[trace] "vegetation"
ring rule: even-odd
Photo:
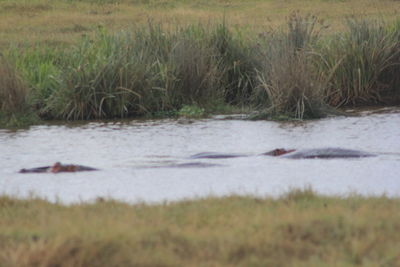
[[[196,266],[400,266],[400,236],[398,232],[400,225],[400,200],[396,198],[348,196],[344,198],[319,196],[308,190],[294,190],[277,199],[232,196],[221,198],[208,198],[165,204],[140,204],[130,205],[111,200],[98,199],[94,204],[76,204],[69,206],[54,204],[35,198],[20,200],[4,196],[0,197],[0,266]]]
[[[395,15],[386,20],[382,18],[366,19],[356,16],[348,17],[342,31],[327,31],[328,25],[316,17],[293,12],[287,19],[285,26],[252,29],[231,26],[228,19],[223,19],[221,23],[176,23],[169,27],[154,20],[122,30],[117,30],[99,25],[78,38],[73,37],[71,42],[55,44],[44,40],[40,46],[36,46],[34,40],[29,38],[27,42],[16,41],[5,46],[0,71],[10,73],[0,80],[1,104],[0,117],[7,121],[19,114],[24,117],[29,114],[36,118],[69,120],[134,117],[155,114],[176,114],[186,116],[197,108],[195,116],[207,114],[222,107],[249,108],[259,112],[254,118],[319,118],[333,112],[334,108],[345,105],[386,104],[400,103],[400,19]],[[133,1],[69,1],[68,4],[56,1],[51,3],[40,0],[28,1],[0,1],[0,10],[10,10],[10,17],[27,11],[52,14],[62,8],[73,11],[78,7],[89,9],[115,9],[118,14],[121,7],[129,8]],[[172,1],[138,1],[134,4],[150,12],[160,11],[160,6],[174,10],[178,8],[195,8],[201,2]],[[219,5],[210,0],[200,4]],[[253,4],[267,5],[262,1]],[[241,6],[235,0],[232,5]],[[227,10],[231,10],[232,6],[228,5]]]
[[[194,105],[188,106],[190,105],[185,105],[179,110],[178,115],[189,118],[196,118],[203,117],[205,112],[205,110],[204,109]]]
[[[381,17],[390,21],[395,20],[400,8],[400,2],[395,0],[291,0],[285,1],[273,0],[132,0],[1,0],[0,4],[0,47],[8,47],[9,43],[28,44],[47,44],[53,46],[68,46],[76,42],[83,35],[92,35],[100,25],[113,32],[121,30],[131,26],[139,27],[146,24],[150,18],[156,24],[162,23],[164,28],[174,29],[176,25],[190,25],[199,23],[208,24],[220,21],[224,15],[232,28],[244,28],[249,31],[262,32],[269,28],[274,28],[285,23],[291,11],[297,10],[304,14],[316,14],[320,18],[329,22],[333,31],[345,29],[343,22],[345,17],[353,15],[359,17],[377,18]]]
[[[28,104],[27,100],[29,92],[29,89],[18,74],[14,65],[13,65],[2,56],[0,54],[0,125],[9,126],[19,126],[19,127],[31,124],[33,122],[39,120],[35,114],[31,114],[31,110]]]

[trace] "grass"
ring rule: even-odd
[[[313,118],[323,116],[322,108],[325,104],[324,99],[326,83],[320,69],[315,64],[315,59],[316,47],[320,37],[321,31],[326,27],[322,24],[318,24],[316,16],[310,16],[302,17],[297,13],[293,13],[288,21],[288,30],[270,33],[266,33],[263,37],[263,48],[261,49],[262,63],[263,65],[257,73],[258,85],[258,89],[261,93],[256,93],[256,97],[261,99],[261,104],[267,108],[266,113],[274,116],[282,114],[286,114],[290,117],[299,118]]]
[[[24,127],[39,121],[38,116],[32,110],[28,102],[28,97],[30,89],[19,75],[15,66],[7,60],[4,56],[0,54],[0,125],[10,128],[11,127]]]
[[[295,4],[291,2],[281,6],[281,18],[286,22],[279,26],[274,26],[279,19],[269,24],[254,25],[231,19],[231,12],[238,11],[245,14],[256,7],[260,9],[270,5],[276,6],[275,13],[279,13],[276,1],[253,1],[252,5],[233,0],[229,2],[201,1],[65,1],[15,1],[0,1],[0,11],[8,10],[7,15],[14,19],[16,15],[32,14],[34,22],[50,14],[72,16],[74,10],[89,12],[81,19],[87,19],[94,15],[96,23],[91,26],[81,23],[76,17],[74,24],[68,23],[61,29],[58,22],[45,24],[62,32],[62,36],[70,38],[68,42],[47,39],[48,34],[38,33],[40,42],[28,35],[23,42],[5,35],[9,41],[3,50],[3,69],[13,68],[8,79],[16,79],[1,90],[8,95],[18,96],[26,101],[15,109],[15,98],[2,97],[2,115],[7,121],[7,116],[30,113],[43,119],[62,119],[69,120],[135,117],[156,114],[178,114],[181,109],[188,106],[197,107],[209,114],[221,107],[228,109],[251,109],[259,113],[254,118],[319,118],[335,112],[335,108],[347,105],[396,104],[400,103],[400,44],[400,20],[397,14],[390,13],[385,0],[370,6],[371,2],[364,0],[353,0],[345,2],[310,0],[303,6],[327,6],[346,23],[329,25],[318,16],[296,12],[288,13],[287,8]],[[153,14],[144,21],[122,27],[114,17],[115,26],[101,22],[101,17],[128,11],[132,8]],[[213,14],[215,8],[221,16],[218,23],[201,17],[194,23],[191,10]],[[336,10],[337,5],[348,9],[356,4],[363,5],[370,13],[362,12],[345,17],[343,10]],[[167,16],[179,10],[187,17],[181,21],[170,21]],[[373,18],[365,18],[366,13],[375,14]],[[15,25],[3,33],[19,28]],[[21,91],[20,83],[24,84],[25,92]],[[391,1],[393,11],[397,1]],[[382,13],[378,15],[374,13],[378,8]]]
[[[63,1],[59,0],[2,0],[0,4],[0,12],[2,19],[0,23],[0,46],[6,46],[10,43],[44,43],[54,45],[69,45],[76,42],[84,34],[92,35],[100,24],[113,31],[124,29],[133,25],[145,25],[150,17],[156,23],[162,23],[166,27],[173,27],[177,24],[186,25],[201,23],[219,22],[224,15],[232,23],[232,27],[245,27],[259,32],[268,27],[275,27],[284,23],[291,12],[298,10],[304,14],[315,14],[319,17],[330,22],[334,31],[346,28],[343,24],[344,18],[351,15],[370,17],[382,17],[392,21],[400,9],[400,2],[393,0],[345,0],[302,0],[290,1],[268,0],[250,0],[246,1],[234,0],[192,0],[188,1],[178,0],[116,0],[104,1],[86,0],[82,1],[76,0]]]
[[[399,198],[350,196],[346,197],[333,197],[319,196],[309,190],[294,190],[277,199],[232,196],[220,198],[209,197],[197,200],[189,200],[166,204],[139,204],[131,205],[111,200],[98,199],[94,204],[77,204],[69,206],[54,204],[38,199],[20,200],[4,196],[0,198],[0,266],[399,266],[400,258],[399,237],[397,233],[400,227]]]
[[[18,75],[18,73],[14,65],[13,65],[0,54],[0,112],[12,112],[20,110],[25,108],[26,104],[26,100],[28,93],[28,89],[26,85]]]
[[[335,40],[331,41],[330,45],[325,48],[329,50],[325,52],[328,65],[337,64],[336,62],[340,62],[332,81],[332,85],[329,93],[332,104],[337,104],[344,100],[344,104],[350,103],[368,103],[381,101],[383,95],[395,91],[399,88],[398,80],[394,76],[387,78],[386,73],[391,73],[391,69],[398,69],[400,56],[399,44],[400,36],[399,30],[393,30],[382,24],[382,21],[374,20],[349,18],[347,21],[349,31],[339,38]]]

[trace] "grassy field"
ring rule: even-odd
[[[4,196],[0,198],[0,266],[40,266],[44,267],[57,266],[240,266],[342,266],[400,266],[400,198],[350,196],[345,198],[319,196],[308,190],[292,191],[278,199],[230,196],[221,198],[209,198],[156,205],[140,204],[130,205],[110,200],[100,199],[93,204],[77,204],[69,206],[53,204],[37,199],[19,200]]]
[[[333,31],[344,29],[344,18],[351,15],[392,20],[400,13],[400,2],[393,0],[251,0],[244,1],[238,0],[83,0],[70,0],[66,1],[56,0],[1,0],[0,5],[0,47],[7,46],[11,43],[44,43],[54,45],[61,45],[74,43],[82,34],[93,34],[99,26],[103,26],[113,31],[145,24],[150,20],[156,23],[162,23],[166,27],[174,27],[178,24],[183,25],[202,23],[219,23],[224,16],[232,27],[242,27],[260,32],[269,27],[275,27],[285,23],[290,13],[297,10],[304,14],[313,14],[326,21]]]
[[[400,104],[400,20],[397,12],[400,2],[390,0],[374,1],[360,0],[338,1],[317,0],[297,1],[194,1],[23,1],[0,1],[0,52],[0,125],[4,127],[50,119],[75,120],[189,114],[202,115],[245,109],[258,113],[253,118],[319,118],[334,113],[337,107],[348,106]]]

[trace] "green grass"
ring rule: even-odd
[[[324,100],[325,92],[327,85],[326,78],[318,67],[315,62],[321,58],[317,57],[318,51],[318,43],[320,40],[320,34],[325,28],[324,24],[319,24],[315,16],[306,16],[304,17],[297,13],[293,13],[289,19],[286,31],[282,30],[264,34],[261,52],[262,62],[262,66],[257,72],[258,85],[256,95],[256,101],[266,108],[265,113],[274,116],[283,114],[296,119],[323,117],[325,115],[323,111],[326,104]]]
[[[400,227],[399,198],[349,196],[344,198],[320,196],[309,190],[294,190],[278,199],[231,196],[220,198],[209,197],[197,200],[189,200],[166,204],[140,204],[130,205],[110,200],[99,199],[95,204],[77,204],[69,206],[53,204],[37,199],[19,200],[4,196],[0,198],[0,266],[400,266],[400,238],[397,233]]]
[[[16,67],[0,54],[0,112],[12,112],[24,109],[26,105],[26,100],[29,90],[24,82],[18,74]]]
[[[29,103],[29,97],[30,89],[20,75],[19,75],[15,65],[11,63],[4,56],[0,54],[0,125],[7,128],[24,127],[39,122],[39,116],[34,112]]]
[[[382,17],[392,21],[398,13],[400,8],[400,2],[393,0],[345,0],[300,0],[292,1],[270,0],[249,0],[245,1],[237,0],[134,0],[38,0],[2,0],[0,4],[0,47],[6,47],[10,44],[37,43],[58,46],[69,45],[76,42],[83,34],[92,35],[100,24],[114,31],[122,30],[133,25],[145,25],[150,17],[156,23],[162,23],[165,28],[175,27],[176,24],[185,25],[200,23],[218,23],[224,15],[230,22],[232,27],[243,27],[259,32],[268,27],[275,27],[284,23],[291,12],[298,10],[304,14],[315,14],[329,23],[332,31],[339,31],[344,28],[343,21],[348,15],[365,16],[371,18]]]
[[[393,71],[399,71],[400,53],[399,47],[400,33],[399,29],[393,29],[397,26],[388,26],[379,20],[347,18],[348,31],[334,40],[331,40],[329,45],[326,44],[324,53],[329,68],[334,64],[339,64],[332,79],[332,82],[329,94],[329,100],[332,104],[363,103],[379,103],[386,94],[392,94],[397,91],[400,85],[396,76],[392,76]]]
[[[368,19],[357,14],[347,16],[339,31],[332,31],[328,24],[319,17],[298,12],[288,14],[285,22],[279,26],[266,25],[256,28],[238,24],[227,16],[219,19],[219,23],[211,22],[184,22],[162,23],[154,18],[148,18],[147,22],[128,26],[122,31],[100,23],[91,28],[77,24],[71,27],[79,32],[79,37],[71,37],[71,42],[57,45],[50,42],[39,43],[28,37],[25,42],[13,41],[3,51],[4,57],[2,69],[13,68],[7,78],[0,82],[9,85],[0,87],[3,118],[17,114],[31,113],[42,119],[62,119],[66,120],[103,119],[148,116],[155,114],[178,114],[183,107],[196,106],[204,110],[204,114],[217,112],[221,106],[233,110],[244,109],[259,112],[254,118],[280,118],[299,119],[318,118],[335,113],[335,108],[348,105],[400,104],[400,18],[395,14],[389,18],[377,16]],[[1,2],[0,7],[11,10],[10,16],[27,12],[66,12],[80,7],[84,10],[117,9],[134,5],[141,9],[161,12],[164,1],[113,2],[91,1],[48,2],[38,0],[33,2],[9,1]],[[168,9],[210,10],[207,6],[224,6],[211,1],[178,1],[168,2]],[[228,4],[227,10],[236,6],[246,12],[248,7],[234,1]],[[254,1],[254,6],[276,4],[272,1]],[[361,0],[351,0],[344,5],[361,1]],[[64,29],[66,37],[71,32]],[[334,1],[330,5],[340,4]]]

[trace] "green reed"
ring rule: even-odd
[[[324,115],[324,92],[326,85],[326,81],[314,61],[321,59],[316,54],[316,47],[320,38],[320,33],[326,27],[322,24],[319,24],[315,16],[310,16],[302,17],[297,13],[293,13],[288,22],[288,28],[283,31],[267,32],[261,35],[261,41],[259,47],[262,67],[257,70],[257,92],[255,95],[255,101],[262,107],[266,109],[265,116],[278,116],[282,114],[298,119],[319,117]]]
[[[330,34],[324,30],[328,27],[314,16],[302,16],[298,13],[293,13],[288,20],[286,28],[271,29],[259,34],[229,28],[225,20],[219,25],[202,25],[178,26],[171,30],[166,30],[160,25],[149,22],[147,26],[113,33],[100,26],[95,36],[84,36],[75,46],[64,48],[13,48],[5,52],[8,61],[14,64],[17,75],[7,74],[10,79],[22,79],[28,89],[24,94],[28,104],[41,118],[66,119],[70,120],[132,117],[153,114],[176,114],[184,106],[197,106],[206,110],[205,114],[224,105],[247,106],[261,113],[261,117],[316,118],[326,115],[336,106],[395,102],[400,99],[400,23],[386,24],[381,21],[372,21],[349,18],[347,22],[348,31]],[[7,90],[21,96],[17,85],[9,85]],[[10,105],[3,96],[3,109]],[[8,68],[2,61],[1,68]]]
[[[332,105],[359,104],[379,103],[386,97],[397,90],[397,95],[399,84],[398,79],[399,75],[400,53],[400,29],[399,25],[385,25],[382,21],[350,18],[347,19],[348,32],[334,35],[324,46],[322,52],[326,61],[326,66],[329,70],[334,65],[338,65],[332,80],[332,84],[328,93],[328,102]]]

